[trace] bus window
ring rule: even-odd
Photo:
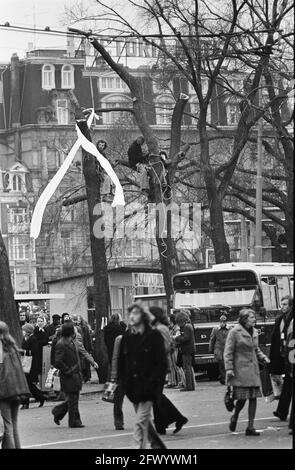
[[[270,278],[264,277],[261,280],[261,284],[263,297],[264,307],[268,310],[276,310],[278,307],[277,303],[276,286],[274,282],[273,284],[273,277]]]
[[[279,303],[281,303],[281,299],[285,296],[290,294],[289,281],[287,276],[277,276],[278,295],[279,299]]]

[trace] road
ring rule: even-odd
[[[167,390],[166,394],[189,420],[187,424],[178,435],[173,434],[173,426],[168,429],[167,435],[162,438],[169,449],[245,449],[249,448],[266,449],[292,449],[292,436],[289,435],[287,423],[281,422],[272,415],[276,405],[275,402],[268,404],[263,397],[258,400],[256,427],[262,434],[258,437],[246,437],[244,433],[247,423],[247,407],[242,411],[236,432],[231,434],[228,430],[228,426],[230,415],[226,410],[223,403],[225,387],[216,382],[207,382],[203,381],[197,383],[197,388],[195,392],[181,392],[177,390]],[[127,398],[124,403],[125,425],[125,431],[115,431],[113,426],[112,405],[101,401],[101,394],[83,395],[80,402],[80,412],[85,428],[79,429],[68,429],[66,418],[59,427],[53,423],[51,412],[54,402],[46,402],[43,408],[38,408],[36,403],[32,403],[30,410],[21,410],[19,422],[22,448],[35,449],[130,449],[132,445],[132,429],[134,421],[134,411]]]

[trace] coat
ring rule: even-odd
[[[33,357],[32,358],[32,363],[31,368],[29,374],[25,374],[28,376],[28,380],[32,382],[37,382],[38,380],[38,360],[37,356],[38,352],[38,345],[37,340],[33,334],[26,340],[23,337],[22,346],[22,350],[24,351],[24,355]]]
[[[126,328],[126,324],[122,322],[118,323],[114,322],[110,322],[104,327],[103,332],[104,336],[104,340],[107,350],[109,362],[111,363],[113,352],[114,344],[116,337],[123,334]]]
[[[131,402],[135,404],[146,401],[156,401],[162,393],[163,385],[165,379],[167,367],[167,357],[163,339],[161,333],[155,329],[147,327],[143,334],[135,334],[128,330],[123,335],[121,343],[118,365],[118,379],[122,383],[127,396]]]
[[[210,353],[214,353],[215,359],[218,361],[223,361],[223,355],[226,341],[228,334],[231,328],[227,326],[223,328],[217,327],[219,328],[213,328],[212,332],[211,333],[209,347],[209,351]]]
[[[30,394],[27,382],[22,366],[19,354],[15,346],[10,347],[9,350],[4,350],[4,347],[2,347],[2,341],[0,340],[1,357],[0,360],[0,401],[13,400],[21,400],[25,399],[30,396]]]
[[[57,343],[55,347],[55,366],[60,372],[60,376],[61,390],[66,393],[71,393],[80,391],[82,387],[82,374],[80,360],[80,355],[77,346],[73,340],[69,341],[65,338],[62,337]]]
[[[181,334],[175,338],[175,343],[180,345],[182,355],[188,355],[190,356],[195,354],[195,342],[194,329],[191,323],[189,322],[179,329]]]
[[[42,330],[41,329],[40,331],[38,326],[36,326],[33,333],[35,337],[37,340],[38,345],[37,354],[38,374],[42,374],[42,370],[43,350],[43,346],[47,345],[49,341],[49,335],[48,331],[46,327]]]
[[[225,370],[234,370],[234,376],[231,380],[230,384],[233,386],[242,387],[261,387],[260,374],[258,360],[263,361],[266,357],[258,346],[258,331],[254,328],[252,337],[250,334],[242,325],[238,324],[229,331],[225,345],[224,356]]]
[[[281,314],[276,318],[275,323],[273,330],[271,339],[271,343],[269,355],[271,363],[269,369],[271,374],[280,375],[285,373],[285,365],[284,358],[282,353],[281,334],[281,323],[285,315]]]
[[[167,372],[171,370],[171,359],[170,355],[172,350],[172,339],[169,330],[168,326],[164,325],[163,323],[157,322],[154,324],[154,328],[158,330],[161,334],[163,338],[164,342],[165,352],[166,350],[167,362]]]

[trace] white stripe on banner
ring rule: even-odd
[[[30,235],[32,238],[37,239],[40,233],[44,212],[49,200],[55,192],[70,166],[80,146],[87,152],[95,156],[103,169],[104,169],[111,179],[115,186],[115,193],[112,205],[114,207],[120,205],[125,205],[123,189],[119,180],[110,163],[97,149],[94,144],[89,141],[81,132],[78,126],[76,124],[76,130],[78,137],[77,141],[74,144],[68,155],[59,169],[42,193],[36,204],[32,217]],[[90,127],[94,117],[98,119],[92,108],[91,113],[87,121],[88,128]]]

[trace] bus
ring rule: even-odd
[[[137,303],[144,304],[142,305],[148,309],[153,306],[161,307],[166,313],[167,309],[167,301],[166,294],[164,293],[159,293],[157,294],[150,294],[134,295],[133,298],[134,302]]]
[[[251,307],[256,311],[256,325],[259,335],[259,344],[262,350],[268,354],[274,322],[280,308],[280,301],[284,295],[293,295],[294,286],[293,263],[251,263],[241,262],[239,263],[228,263],[215,265],[209,269],[179,273],[173,277],[173,286],[174,292],[173,307],[174,311],[182,309],[189,310],[194,328],[196,349],[195,364],[196,371],[206,371],[210,379],[218,379],[218,368],[213,354],[209,354],[209,342],[212,329],[219,324],[220,315],[226,311],[229,326],[233,326],[237,321],[239,310],[244,307]]]

